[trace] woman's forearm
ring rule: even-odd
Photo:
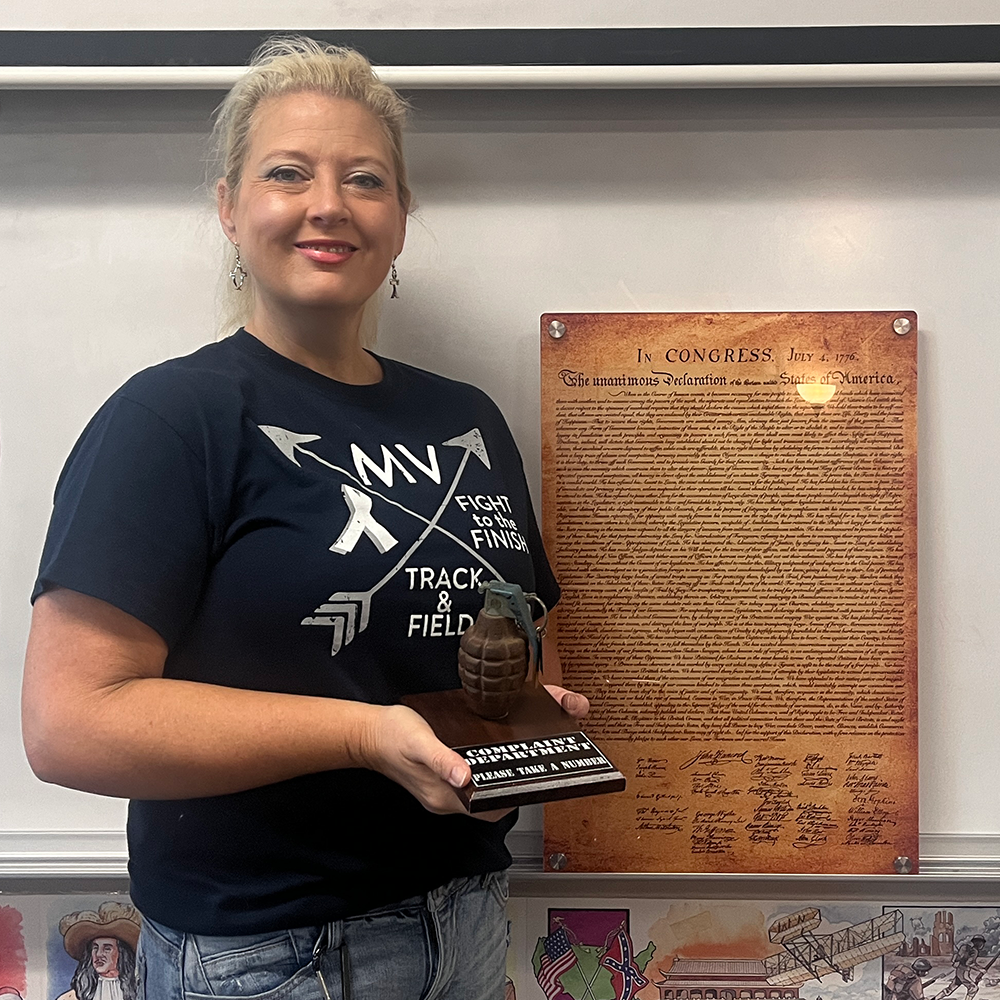
[[[188,798],[236,792],[304,774],[335,768],[367,765],[364,748],[378,707],[353,702],[225,688],[206,684],[160,678],[137,678],[80,698],[75,712],[26,713],[25,741],[31,765],[41,779],[94,793],[133,798]]]
[[[56,590],[36,600],[28,646],[22,702],[23,735],[30,765],[41,779],[100,794],[138,798],[188,798],[236,792],[308,773],[344,767],[369,767],[394,777],[434,811],[451,811],[459,806],[449,788],[468,781],[468,768],[459,756],[439,742],[421,718],[402,706],[385,707],[334,699],[245,690],[161,677],[167,648],[155,631],[111,605],[72,591]]]

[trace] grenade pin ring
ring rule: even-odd
[[[547,632],[548,624],[549,611],[546,605],[536,593],[525,593],[525,599],[529,602],[533,601],[541,607],[542,611],[542,620],[540,625],[536,626],[536,631],[539,639],[544,638]]]

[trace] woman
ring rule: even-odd
[[[132,895],[145,917],[139,969],[147,998],[266,995],[293,998],[502,997],[507,853],[502,841],[515,816],[467,817],[453,792],[470,778],[467,765],[398,700],[407,693],[455,687],[456,637],[478,608],[477,582],[495,577],[516,581],[551,605],[559,596],[540,542],[516,446],[496,407],[480,391],[369,353],[361,346],[363,314],[403,247],[410,196],[400,147],[405,106],[358,54],[296,38],[268,44],[221,106],[217,128],[225,171],[217,190],[220,222],[233,248],[232,284],[253,302],[244,328],[223,341],[136,375],[94,416],[61,475],[36,589],[24,687],[24,734],[31,764],[41,778],[103,794],[128,796]],[[568,712],[584,715],[587,699],[555,688]],[[491,545],[483,526],[502,527],[509,545]]]

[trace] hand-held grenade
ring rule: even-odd
[[[544,620],[541,628],[536,628],[532,620],[527,601],[529,597],[541,604],[536,595],[525,595],[520,585],[498,581],[490,581],[479,586],[479,591],[485,595],[484,605],[475,622],[462,636],[458,655],[459,675],[467,700],[475,713],[486,719],[501,719],[506,717],[526,682],[534,683],[542,668],[541,637],[544,633]]]

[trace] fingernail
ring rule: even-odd
[[[449,782],[456,787],[462,787],[466,782],[466,773],[465,768],[461,765],[457,765],[450,771]]]

